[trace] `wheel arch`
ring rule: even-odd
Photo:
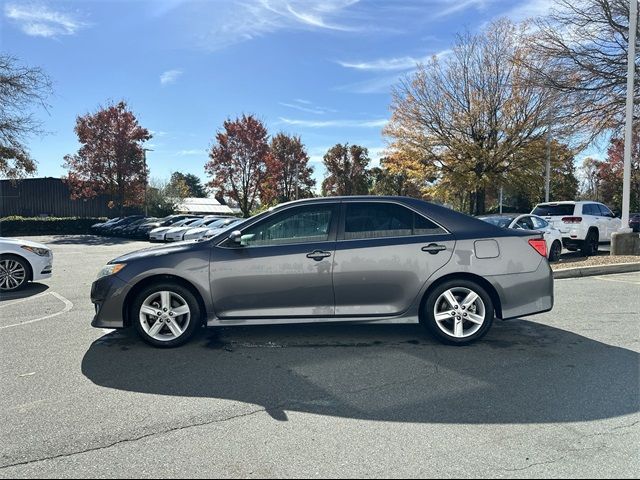
[[[148,286],[162,282],[172,282],[180,285],[189,290],[195,297],[201,311],[201,322],[205,325],[208,315],[206,305],[199,290],[189,281],[179,276],[168,274],[159,274],[147,277],[141,280],[133,286],[127,294],[123,303],[122,310],[122,316],[125,327],[131,326],[131,321],[129,313],[131,303],[139,293],[141,291]]]
[[[418,316],[422,321],[422,313],[429,294],[440,285],[448,281],[457,279],[462,280],[467,280],[476,283],[484,289],[490,297],[494,307],[496,318],[503,318],[502,309],[502,303],[499,294],[493,285],[486,279],[478,275],[467,272],[458,272],[456,273],[451,273],[438,278],[429,285],[422,297],[419,308]]]
[[[26,264],[27,268],[27,281],[33,281],[33,268],[29,260],[22,256],[18,254],[7,252],[8,253],[4,253],[0,254],[0,259],[10,257],[8,258],[13,258],[18,259],[22,261]]]

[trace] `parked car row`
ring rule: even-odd
[[[147,217],[140,215],[114,218],[94,225],[90,228],[95,234],[140,239],[148,239],[152,242],[172,242],[186,240],[193,240],[210,237],[218,230],[230,226],[242,220],[234,217],[215,215],[208,216],[184,214],[168,215],[163,218]]]

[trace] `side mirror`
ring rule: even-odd
[[[238,230],[234,230],[229,236],[229,241],[241,245],[242,241],[242,233]]]

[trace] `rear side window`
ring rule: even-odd
[[[539,230],[547,228],[550,225],[545,220],[535,217],[530,217],[534,227],[534,229]]]
[[[386,203],[347,203],[346,210],[344,238],[348,240],[355,239],[364,239],[418,235],[426,235],[446,233],[443,229],[434,223],[409,209],[396,204]]]
[[[600,216],[602,215],[600,209],[599,209],[597,204],[585,204],[583,205],[582,214],[585,215]]]
[[[535,208],[532,214],[544,217],[545,216],[573,216],[574,214],[575,204],[559,204],[557,205],[540,205]]]
[[[515,224],[520,228],[526,230],[535,230],[531,217],[523,217]]]

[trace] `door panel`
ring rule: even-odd
[[[332,269],[337,221],[337,206],[333,204],[320,204],[312,206],[294,207],[278,212],[243,230],[242,237],[244,245],[234,245],[229,241],[213,248],[211,270],[211,292],[216,315],[223,319],[279,317],[324,317],[334,315],[334,296],[332,282]]]
[[[368,316],[400,314],[408,309],[429,277],[451,259],[455,243],[453,236],[437,225],[408,208],[391,202],[372,201],[368,202],[344,202],[333,267],[333,278],[337,316]]]
[[[342,241],[337,242],[333,269],[336,306],[335,314],[359,316],[392,315],[401,313],[408,309],[429,277],[437,270],[447,264],[453,253],[455,242],[450,235],[429,236]],[[447,248],[434,254],[421,250],[433,243]]]

